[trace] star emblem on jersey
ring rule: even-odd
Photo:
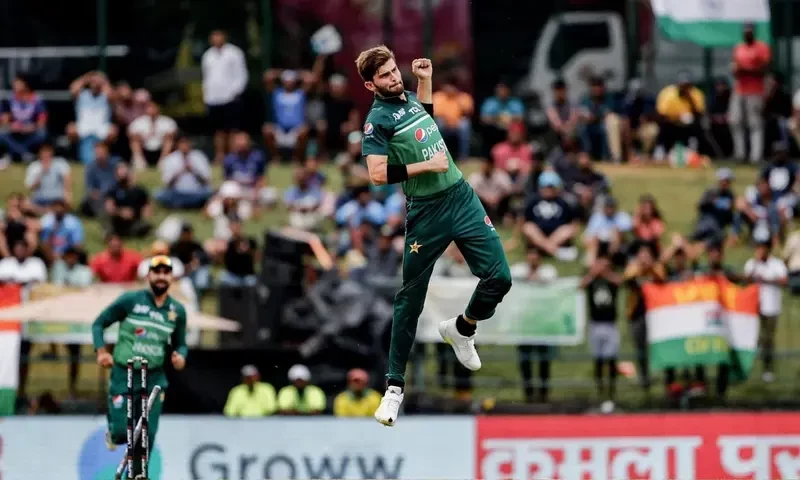
[[[177,317],[177,313],[173,310],[170,310],[167,315],[168,320],[173,322],[175,321]]]
[[[419,248],[423,245],[419,244],[416,241],[408,247],[410,247],[410,252],[413,253],[419,253]]]
[[[421,128],[417,128],[415,131],[414,136],[415,134],[415,139],[420,143],[426,143],[428,139],[428,134],[425,129]]]
[[[372,133],[373,133],[374,128],[372,124],[368,122],[364,126],[364,130],[363,130],[365,135],[369,135]]]

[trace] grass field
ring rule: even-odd
[[[668,232],[690,232],[694,221],[696,201],[707,186],[714,183],[713,170],[674,170],[663,167],[604,166],[604,170],[611,177],[613,192],[623,208],[631,212],[641,194],[650,193],[657,199],[668,224]],[[515,350],[505,347],[485,347],[481,350],[485,365],[476,379],[476,397],[489,396],[507,400],[522,399]],[[560,349],[561,359],[554,362],[552,375],[554,380],[551,396],[554,401],[562,399],[591,398],[595,391],[590,382],[592,367],[586,356],[588,352],[585,346]],[[747,383],[730,389],[729,397],[756,401],[798,397],[800,387],[795,386],[800,363],[794,356],[778,360],[776,372],[777,381],[769,386],[760,381],[760,365]],[[776,339],[779,351],[788,352],[800,350],[800,303],[792,297],[785,297],[786,304]],[[30,368],[29,393],[49,389],[63,394],[66,390],[66,364],[37,362]],[[260,240],[265,229],[284,225],[286,217],[285,212],[278,208],[245,225],[246,231]],[[25,168],[14,166],[0,174],[0,191],[6,193],[22,190]],[[86,363],[81,370],[80,390],[88,394],[96,392],[98,387],[98,369]],[[103,233],[99,225],[91,221],[86,223],[86,246],[91,253],[101,250]],[[291,183],[291,167],[275,165],[269,169],[269,183],[282,189]],[[211,234],[212,225],[195,212],[180,212],[181,216],[194,224],[197,237],[204,238]],[[639,404],[642,397],[638,388],[622,383],[618,395],[622,403]],[[736,190],[740,192],[755,178],[755,170],[748,167],[736,167]],[[83,170],[76,165],[73,169],[73,195],[77,202],[83,195]],[[747,247],[738,247],[728,252],[727,261],[733,265],[742,265],[749,255]],[[138,173],[139,182],[154,191],[161,185],[156,171]],[[557,264],[561,276],[580,273],[579,265]],[[623,327],[623,353],[633,353],[627,329]],[[335,170],[329,169],[330,188],[336,189],[341,183]],[[435,368],[432,359],[426,369],[426,383],[432,386]],[[129,246],[141,249],[148,248],[152,238],[129,242]],[[214,313],[215,300],[212,296],[204,302],[203,309]],[[162,221],[170,212],[156,208],[155,223]],[[219,184],[221,173],[217,168],[214,173],[215,184]],[[520,259],[520,251],[510,253],[511,261]],[[213,336],[205,335],[203,343],[213,343]],[[474,170],[474,165],[466,165],[462,168],[467,172]],[[501,231],[506,237],[509,231]]]

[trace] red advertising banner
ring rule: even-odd
[[[800,479],[800,413],[750,413],[710,414],[654,414],[615,416],[559,416],[479,417],[477,425],[476,477],[485,480],[537,480],[541,479],[590,480],[644,479],[661,480],[750,479],[754,480],[783,479]]]

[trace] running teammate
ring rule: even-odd
[[[443,339],[452,346],[459,361],[470,370],[479,370],[481,363],[474,345],[477,322],[490,318],[511,286],[511,276],[501,241],[480,201],[455,164],[433,118],[432,91],[432,65],[429,59],[417,59],[412,62],[412,70],[418,81],[417,94],[406,90],[392,52],[386,46],[377,46],[361,53],[356,61],[357,67],[367,89],[374,93],[374,101],[363,128],[362,152],[366,159],[371,180],[376,185],[400,183],[406,196],[407,208],[405,247],[403,259],[403,285],[395,298],[386,392],[374,416],[381,423],[390,427],[395,423],[403,400],[404,376],[408,359],[416,334],[418,318],[422,311],[433,266],[451,242],[455,242],[473,273],[480,281],[464,313],[439,324],[438,329]]]
[[[148,360],[148,396],[157,384],[163,391],[153,405],[149,416],[148,445],[153,448],[167,384],[167,380],[163,367],[166,360],[167,346],[171,343],[172,353],[169,359],[176,371],[184,368],[188,349],[186,343],[186,315],[184,306],[167,294],[173,280],[171,259],[167,256],[156,256],[151,259],[147,278],[151,288],[126,292],[105,309],[92,325],[93,342],[97,353],[97,363],[105,368],[111,368],[108,397],[108,427],[106,442],[109,449],[114,450],[118,444],[126,444],[127,374],[127,360],[135,356]],[[116,322],[120,322],[118,339],[112,355],[105,346],[104,330]],[[139,419],[141,402],[134,401],[134,418]],[[141,383],[140,375],[134,375],[134,387],[138,393]]]

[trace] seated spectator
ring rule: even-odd
[[[457,87],[455,79],[446,79],[439,90],[433,94],[432,99],[434,107],[435,120],[444,140],[456,139],[457,148],[450,149],[457,151],[457,160],[465,160],[469,155],[472,129],[471,128],[471,120],[474,110],[474,101],[470,94],[462,91]]]
[[[602,209],[593,213],[584,232],[584,245],[586,249],[586,262],[588,266],[594,265],[600,251],[604,251],[609,259],[614,260],[623,254],[627,239],[627,235],[632,229],[632,219],[628,213],[618,210],[616,200],[610,196],[603,199]]]
[[[482,159],[480,170],[473,173],[469,176],[468,182],[477,194],[487,213],[493,222],[501,222],[505,216],[509,213],[509,202],[514,186],[510,176],[505,171],[495,167],[491,158]]]
[[[363,253],[364,249],[361,240],[361,236],[358,231],[358,227],[363,223],[370,223],[371,225],[379,227],[384,225],[386,221],[386,211],[385,207],[373,199],[369,187],[361,187],[354,190],[354,199],[343,205],[335,212],[334,219],[337,226],[346,232],[340,244],[340,248],[344,251],[348,250],[351,246]]]
[[[695,271],[697,268],[697,262],[690,254],[687,241],[679,234],[673,234],[671,242],[667,248],[663,250],[660,256],[660,263],[666,267],[667,281],[686,281],[692,279],[695,275]]]
[[[281,389],[278,393],[278,407],[281,414],[286,415],[315,415],[323,413],[326,407],[327,400],[323,391],[318,387],[309,383],[311,379],[311,375],[309,370],[305,365],[297,364],[290,368],[288,375],[289,380],[291,384]]]
[[[634,151],[634,143],[638,144],[643,154],[648,156],[653,152],[659,131],[656,116],[656,97],[645,89],[640,79],[632,79],[629,83],[627,93],[623,100],[622,110],[624,117],[623,133],[625,137],[625,146],[628,154],[632,155]]]
[[[559,146],[551,150],[544,161],[559,176],[566,191],[571,192],[573,186],[579,174],[578,156],[582,154],[589,154],[582,151],[577,142],[577,138],[569,136],[562,136]]]
[[[395,238],[404,234],[406,213],[406,198],[401,188],[397,188],[394,193],[388,196],[383,202],[386,218],[386,225],[390,230]]]
[[[170,248],[169,255],[178,259],[184,265],[186,277],[190,279],[195,290],[200,296],[210,288],[211,280],[211,276],[208,257],[205,252],[201,244],[196,241],[194,237],[194,231],[191,224],[187,223],[182,226],[180,235],[178,239]]]
[[[520,185],[524,180],[532,168],[534,159],[534,150],[530,143],[525,141],[525,125],[521,122],[515,122],[508,128],[508,136],[506,140],[497,144],[492,148],[490,157],[494,163],[495,167],[509,174],[514,185]]]
[[[0,218],[0,258],[12,257],[11,246],[20,240],[25,240],[31,251],[36,251],[38,244],[38,233],[39,229],[37,221],[26,218],[24,198],[21,194],[15,193],[11,193],[7,199],[6,210]]]
[[[766,179],[760,178],[757,182],[755,188],[746,192],[743,198],[737,200],[736,208],[740,214],[740,218],[750,229],[752,238],[770,238],[775,248],[780,244],[780,239],[785,231],[786,226],[792,216],[792,208],[775,198]]]
[[[251,286],[257,285],[257,278],[255,274],[255,267],[258,253],[256,241],[252,238],[243,234],[241,221],[235,218],[231,218],[229,225],[231,232],[231,236],[224,254],[224,270],[221,275],[219,284],[232,287]]]
[[[324,198],[324,193],[319,184],[315,182],[313,172],[305,168],[300,168],[295,170],[295,183],[285,191],[284,202],[289,213],[289,222],[290,226],[304,230],[310,231],[315,230],[324,218],[322,210]]]
[[[558,78],[552,83],[551,87],[553,98],[553,104],[547,107],[546,113],[549,126],[557,135],[560,140],[564,136],[571,136],[575,135],[580,117],[580,110],[569,101],[567,86],[563,79]]]
[[[678,143],[696,150],[699,146],[699,140],[702,136],[701,118],[706,113],[705,97],[702,91],[692,84],[691,78],[687,72],[680,72],[677,83],[663,88],[657,98],[656,107],[659,118],[659,148],[656,153],[656,160],[660,161]]]
[[[347,149],[336,156],[334,162],[342,178],[343,190],[336,202],[336,208],[353,199],[352,192],[354,188],[370,185],[369,173],[364,163],[361,151],[361,145],[362,135],[360,131],[354,131],[349,134],[347,138]]]
[[[85,195],[80,208],[83,215],[91,217],[95,217],[102,216],[105,211],[105,200],[106,196],[116,185],[116,168],[121,160],[118,156],[111,156],[107,143],[100,142],[95,145],[95,158],[93,162],[85,166]]]
[[[522,232],[527,241],[533,246],[550,256],[555,257],[563,261],[573,261],[577,256],[577,249],[570,244],[578,232],[578,225],[576,220],[575,209],[564,197],[561,191],[561,180],[555,172],[546,171],[539,176],[539,193],[529,200],[525,208]]]
[[[150,250],[150,254],[147,258],[143,258],[138,267],[137,272],[138,279],[145,280],[150,269],[150,262],[154,256],[169,256],[172,263],[172,275],[177,280],[183,278],[185,274],[185,268],[183,262],[176,257],[170,255],[170,249],[168,244],[161,240],[156,240],[151,245]]]
[[[61,157],[54,157],[54,151],[51,144],[43,144],[39,151],[39,159],[29,164],[26,170],[25,181],[25,186],[29,189],[32,200],[37,206],[46,207],[59,200],[65,200],[68,204],[71,199],[71,180],[70,167],[66,160]]]
[[[163,207],[170,209],[192,209],[201,208],[209,200],[213,193],[211,186],[211,166],[209,160],[201,150],[192,148],[192,142],[187,136],[181,136],[177,142],[177,149],[165,157],[159,164],[164,188],[155,194],[155,198]]]
[[[382,395],[376,391],[368,387],[369,381],[369,375],[365,370],[357,368],[349,371],[347,375],[347,390],[337,395],[334,400],[333,412],[336,417],[370,417],[374,414],[381,402]]]
[[[68,212],[68,207],[64,199],[53,202],[52,211],[42,217],[40,222],[41,228],[41,246],[49,263],[61,257],[67,249],[80,249],[84,241],[84,230],[80,219],[76,216]]]
[[[779,153],[766,147],[781,145],[785,145],[787,150],[790,143],[789,119],[792,115],[792,97],[784,85],[783,76],[778,72],[774,72],[766,77],[765,84],[765,94],[762,114],[764,123],[762,150],[759,158],[764,158]]]
[[[125,248],[121,237],[115,233],[110,233],[106,235],[105,241],[107,249],[95,255],[90,262],[90,267],[96,278],[103,283],[128,283],[137,281],[137,272],[142,260],[142,256],[134,250]]]
[[[53,285],[77,288],[82,288],[90,286],[93,281],[93,277],[92,270],[86,265],[80,263],[81,251],[75,247],[70,247],[65,250],[61,256],[54,264],[51,270],[50,280]]]
[[[663,219],[655,199],[652,195],[646,194],[640,197],[639,202],[633,214],[633,233],[636,240],[643,242],[652,243],[658,246],[661,237],[664,233],[666,225]]]
[[[277,410],[277,398],[275,390],[271,384],[260,381],[260,373],[254,365],[246,365],[241,369],[242,383],[230,390],[223,412],[226,417],[255,418],[274,414]]]
[[[33,256],[33,252],[25,240],[18,240],[10,246],[12,255],[0,260],[0,283],[12,283],[26,285],[37,283],[42,283],[47,281],[47,269],[45,264],[40,258]]]
[[[138,168],[146,165],[152,167],[158,165],[165,156],[172,152],[177,129],[177,124],[173,119],[160,113],[160,109],[157,103],[150,101],[147,106],[144,114],[133,121],[128,128],[128,135],[132,154],[131,161]]]
[[[264,141],[272,158],[279,158],[280,150],[291,150],[295,160],[303,159],[309,132],[309,128],[306,122],[306,112],[307,92],[300,86],[298,73],[292,70],[285,70],[280,73],[280,87],[273,88],[276,72],[268,72],[265,78],[265,86],[269,94],[267,105],[269,123],[265,123],[262,129]]]
[[[348,93],[348,82],[346,76],[335,74],[328,79],[328,90],[323,99],[325,112],[324,129],[318,133],[319,152],[324,155],[334,155],[345,149],[348,142],[349,135],[354,132],[360,133],[361,125],[360,115],[353,101]]]
[[[512,279],[522,281],[526,281],[538,283],[548,283],[558,279],[558,272],[554,266],[550,264],[543,264],[540,251],[534,247],[529,247],[527,250],[525,260],[511,265],[510,268]]]
[[[798,172],[799,168],[795,160],[791,159],[789,155],[788,144],[781,142],[776,142],[772,149],[774,155],[770,163],[763,168],[760,173],[760,178],[767,182],[775,199],[787,207],[794,208],[797,203]]]
[[[710,130],[713,139],[718,145],[726,157],[731,156],[733,151],[733,142],[730,129],[728,123],[727,113],[730,108],[730,103],[732,94],[730,85],[727,78],[723,77],[715,79],[714,88],[709,103],[708,109],[711,123]]]
[[[113,91],[105,75],[99,72],[88,72],[74,81],[70,86],[70,91],[75,100],[75,109],[76,121],[67,125],[67,135],[73,143],[78,145],[78,157],[84,165],[94,162],[95,145],[101,141],[111,145],[115,142],[118,134],[118,128],[111,122],[112,114],[110,101],[113,96]]]
[[[205,242],[206,251],[216,264],[220,262],[221,256],[227,248],[227,244],[231,237],[230,220],[236,218],[241,221],[247,221],[252,216],[252,203],[241,200],[241,188],[238,183],[231,181],[226,181],[221,186],[218,192],[207,204],[205,211],[206,216],[214,222],[213,237]]]
[[[577,157],[577,168],[572,174],[572,183],[571,187],[567,192],[575,197],[574,203],[577,203],[579,218],[583,221],[587,221],[590,215],[596,210],[595,206],[610,192],[610,182],[605,174],[595,168],[595,164],[586,152],[580,152]]]
[[[402,254],[392,244],[394,233],[393,229],[388,225],[384,225],[377,233],[377,237],[376,241],[369,245],[366,251],[366,258],[368,262],[366,268],[366,274],[370,277],[397,277],[402,259]]]
[[[126,237],[141,237],[147,235],[152,227],[148,221],[152,215],[152,206],[147,191],[136,183],[133,174],[126,163],[119,163],[116,168],[116,174],[117,184],[106,194],[105,211],[108,218],[108,228],[119,235]]]
[[[232,152],[225,157],[223,164],[223,172],[224,180],[238,183],[242,190],[241,200],[251,202],[254,208],[260,205],[271,205],[276,199],[277,192],[272,188],[267,187],[266,175],[267,163],[263,153],[259,150],[252,148],[249,135],[245,132],[236,132],[232,140]]]
[[[716,187],[711,187],[705,191],[698,204],[698,218],[691,239],[696,251],[692,254],[697,258],[707,242],[723,242],[729,237],[733,238],[738,231],[734,230],[731,234],[726,233],[727,227],[734,226],[734,219],[736,215],[736,204],[734,192],[732,191],[733,173],[729,168],[719,168],[716,173],[718,183]]]
[[[112,100],[113,120],[115,124],[119,126],[119,140],[116,145],[118,154],[124,158],[131,158],[130,140],[128,133],[128,128],[133,121],[145,114],[147,106],[151,100],[151,94],[145,89],[141,88],[134,91],[127,82],[122,81],[117,83]]]
[[[480,119],[482,126],[484,142],[488,151],[496,144],[500,142],[507,137],[507,131],[509,126],[516,121],[522,121],[525,110],[524,105],[520,99],[511,95],[511,90],[507,83],[501,82],[495,86],[495,95],[484,100],[480,110]]]
[[[618,118],[614,113],[613,96],[606,90],[605,81],[599,77],[593,77],[590,81],[589,94],[581,101],[581,123],[579,130],[582,149],[590,154],[593,159],[606,159],[612,156],[611,147],[612,136],[616,136],[613,141],[618,144],[619,127],[616,123],[616,132],[609,131],[609,125]],[[614,152],[613,160],[617,163],[621,162],[618,152]]]
[[[34,91],[27,80],[18,74],[12,82],[12,93],[8,99],[2,102],[0,109],[0,144],[6,147],[13,157],[27,162],[33,160],[33,153],[47,138],[47,111],[44,101],[41,96]]]

